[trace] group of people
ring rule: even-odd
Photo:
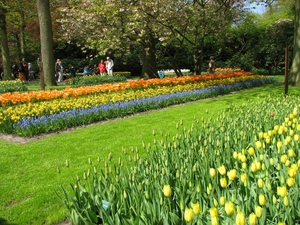
[[[13,74],[15,79],[19,79],[23,81],[30,81],[35,79],[34,70],[32,64],[33,63],[28,62],[28,63],[24,61],[19,61],[19,63],[18,64],[14,63],[13,64],[11,68]]]
[[[11,67],[11,71],[13,76],[15,79],[19,79],[23,81],[30,81],[35,79],[35,76],[34,69],[31,63],[28,63],[24,61],[19,61],[19,63],[13,63]],[[4,70],[3,71],[3,66],[1,63],[0,68],[0,80],[4,79],[3,78],[3,74]]]
[[[88,66],[84,67],[84,71],[82,72],[86,75],[95,74],[100,74],[102,76],[106,75],[106,74],[111,76],[113,75],[113,71],[114,63],[112,59],[108,57],[107,56],[106,61],[102,60],[100,60],[99,64],[94,66],[93,70],[91,70]]]
[[[114,63],[112,59],[108,57],[107,56],[105,63],[104,60],[100,60],[99,64],[98,65],[98,71],[96,71],[96,75],[97,74],[99,73],[102,76],[106,75],[106,73],[111,76],[113,75],[113,71]]]

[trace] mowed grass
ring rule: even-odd
[[[91,167],[88,163],[89,157],[95,167],[103,168],[110,152],[113,157],[110,164],[117,164],[119,158],[126,160],[122,151],[123,147],[130,153],[138,150],[141,157],[148,157],[142,146],[142,142],[153,145],[153,130],[156,136],[168,133],[173,136],[177,133],[176,124],[182,121],[185,127],[189,128],[196,119],[207,119],[221,111],[228,109],[234,105],[240,105],[252,100],[258,103],[267,96],[284,96],[284,87],[283,82],[262,87],[255,88],[217,97],[149,112],[136,115],[126,118],[108,121],[67,132],[60,132],[48,137],[22,144],[0,140],[1,147],[0,152],[0,224],[20,225],[27,224],[55,224],[65,220],[67,212],[55,192],[61,193],[61,185],[67,187],[76,179],[76,175],[80,176]],[[298,87],[289,87],[289,95],[299,95],[300,91]],[[70,168],[65,167],[65,160],[69,160]],[[57,172],[58,167],[61,173]]]

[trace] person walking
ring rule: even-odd
[[[104,60],[100,60],[100,64],[99,62],[98,67],[100,74],[100,76],[104,76],[106,72],[106,63],[105,65]]]
[[[33,64],[29,62],[28,65],[29,77],[29,81],[33,81],[35,79],[34,75],[34,71],[32,65]]]
[[[214,74],[215,70],[215,61],[213,56],[210,57],[208,72],[210,74]]]
[[[108,75],[112,76],[113,74],[113,68],[114,64],[113,60],[108,57],[107,56],[106,68]]]
[[[59,82],[63,82],[63,68],[62,63],[60,59],[57,59],[56,63],[55,64],[55,70],[58,83]]]

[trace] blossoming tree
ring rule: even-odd
[[[130,46],[137,45],[142,48],[141,60],[143,68],[142,71],[142,77],[147,78],[157,77],[156,54],[156,44],[160,41],[166,44],[176,40],[182,40],[193,49],[194,53],[195,73],[200,75],[203,55],[204,40],[206,36],[219,34],[225,26],[229,26],[236,17],[237,9],[243,5],[243,1],[237,0],[215,0],[185,1],[181,0],[171,1],[164,0],[158,1],[147,0],[143,1],[121,0],[116,1],[112,0],[108,1],[92,0],[68,0],[68,7],[64,7],[63,14],[65,18],[61,21],[65,32],[66,38],[70,39],[75,37],[80,40],[86,40],[88,45],[99,50],[101,54],[105,54],[111,50],[116,49],[119,51],[130,51]]]

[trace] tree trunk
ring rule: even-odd
[[[292,66],[291,67],[289,77],[289,83],[294,86],[299,84],[300,72],[300,14],[300,4],[299,0],[296,0],[295,7],[296,7],[295,12],[295,16],[294,35],[293,56]]]
[[[197,45],[195,51],[194,56],[193,54],[194,62],[194,75],[201,75],[203,60],[203,55],[204,41],[204,37],[202,37],[200,41],[200,45]]]
[[[4,80],[8,80],[12,79],[11,73],[11,69],[9,52],[7,35],[6,26],[6,10],[0,6],[0,34],[1,50],[2,54],[3,68]]]
[[[148,35],[147,35],[145,39],[142,43],[143,48],[142,57],[142,71],[141,78],[148,79],[154,78],[158,78],[159,76],[158,77],[157,65],[156,56],[155,51],[156,53],[155,42],[155,38],[150,34]]]
[[[23,59],[25,56],[25,17],[23,9],[21,9],[20,14],[21,19],[20,24],[20,49],[22,57]],[[26,58],[25,61],[27,61]]]
[[[198,65],[200,65],[199,61],[199,57],[197,53],[196,52],[193,56],[194,62],[194,75],[198,75],[201,74],[200,66]]]
[[[37,0],[38,18],[39,16],[40,31],[41,53],[42,62],[44,78],[45,84],[49,86],[56,85],[54,64],[53,43],[53,38],[52,27],[50,11],[50,5],[49,0]]]

